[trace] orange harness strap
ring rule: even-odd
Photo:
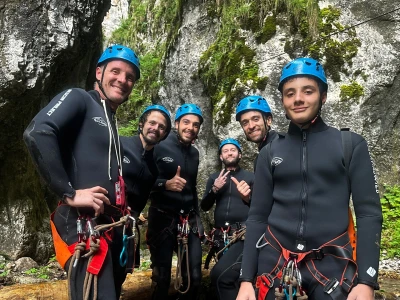
[[[57,260],[63,269],[66,263],[71,257],[73,253],[74,252],[71,253],[68,247],[69,247],[62,239],[59,234],[55,226],[53,221],[55,212],[53,212],[50,217],[50,222],[53,240],[56,256]],[[74,248],[77,243],[73,244]]]
[[[356,248],[357,244],[356,231],[353,217],[351,209],[350,210],[350,206],[348,210],[349,218],[348,232],[351,246],[352,246],[353,252],[352,257],[353,255],[353,260],[356,261]]]
[[[75,246],[79,243],[77,242],[69,245],[63,241],[56,228],[53,221],[55,211],[50,215],[50,222],[54,246],[57,260],[63,269],[67,261],[71,258],[75,251]],[[108,249],[108,244],[104,238],[100,236],[100,245],[99,249],[93,256],[93,258],[87,268],[87,271],[95,275],[98,274],[105,260]],[[90,237],[86,244],[86,249],[90,249]]]
[[[281,278],[283,269],[291,257],[296,257],[297,264],[303,260],[305,261],[306,266],[315,279],[327,290],[331,289],[335,282],[321,274],[314,266],[313,259],[320,260],[326,255],[331,255],[347,261],[347,264],[339,281],[335,280],[341,285],[346,284],[342,287],[348,292],[350,291],[357,272],[357,264],[352,259],[352,255],[343,247],[332,244],[334,241],[346,234],[346,233],[343,234],[323,245],[318,249],[313,250],[303,253],[297,253],[289,251],[283,247],[268,228],[269,233],[273,239],[270,242],[264,235],[264,240],[273,248],[281,252],[278,261],[270,273],[264,273],[256,278],[256,286],[259,290],[258,295],[258,300],[264,300],[268,292],[273,287],[275,278]],[[336,288],[336,284],[330,293]]]

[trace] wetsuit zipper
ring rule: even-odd
[[[301,248],[300,242],[305,248],[305,242],[303,239],[305,231],[306,208],[307,196],[307,170],[306,166],[307,162],[307,147],[306,149],[307,134],[304,130],[302,133],[302,172],[303,183],[301,195],[301,213],[300,224],[297,235],[298,239],[297,245],[296,247],[300,250],[304,250],[298,248]]]

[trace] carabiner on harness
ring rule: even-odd
[[[119,261],[119,262],[121,266],[122,267],[126,266],[128,258],[129,254],[128,256],[129,241],[135,237],[135,232],[136,220],[131,216],[130,215],[126,223],[127,224],[123,225],[123,237],[122,242],[123,246],[120,254]],[[126,229],[130,227],[131,227],[132,233],[129,237],[126,233]]]

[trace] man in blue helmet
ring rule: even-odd
[[[170,113],[163,105],[149,105],[145,108],[139,119],[138,135],[130,137],[121,137],[120,139],[124,150],[123,163],[123,177],[126,183],[127,201],[132,216],[139,222],[139,217],[146,204],[153,186],[158,175],[157,167],[153,158],[154,146],[167,137],[171,129],[171,124]],[[139,247],[137,246],[135,258],[134,262],[136,267],[140,265]],[[137,230],[137,236],[136,240],[138,246],[140,244],[139,230]],[[129,244],[133,244],[133,238]]]
[[[325,124],[320,115],[322,105],[326,102],[328,85],[322,65],[312,58],[299,58],[286,65],[283,69],[278,88],[282,95],[282,103],[290,123],[287,134],[281,136],[262,149],[258,157],[252,196],[252,203],[246,223],[247,229],[241,278],[241,286],[237,300],[255,300],[253,285],[255,278],[258,291],[258,299],[281,299],[295,295],[299,299],[346,299],[351,300],[360,299],[373,300],[374,296],[373,290],[378,288],[377,282],[382,215],[378,191],[372,164],[366,141],[358,134],[350,132],[351,140],[349,144],[352,155],[350,160],[346,159],[348,152],[340,131]],[[357,223],[357,250],[352,248],[348,231],[349,219],[348,212],[350,193],[353,201]],[[354,260],[353,251],[358,252]]]
[[[98,299],[119,299],[122,284],[125,277],[125,268],[118,263],[122,247],[122,227],[117,228],[108,236],[93,230],[96,224],[108,224],[120,218],[126,205],[124,197],[124,183],[122,177],[122,158],[115,118],[116,108],[128,99],[135,83],[140,77],[140,69],[139,60],[134,51],[122,45],[114,45],[107,48],[98,61],[96,69],[96,81],[94,90],[87,91],[77,88],[71,88],[54,97],[47,106],[38,113],[24,132],[24,140],[41,175],[50,188],[62,201],[51,217],[51,224],[56,256],[62,267],[69,273],[69,294],[71,299],[82,299],[96,295]],[[97,249],[88,253],[87,249],[92,246]],[[85,278],[94,278],[92,283],[86,281]],[[89,257],[81,257],[85,252]]]
[[[239,289],[238,279],[240,274],[240,270],[244,240],[234,238],[243,231],[250,204],[250,196],[251,190],[254,180],[254,174],[245,170],[240,168],[239,163],[242,156],[241,146],[237,140],[229,137],[221,142],[219,148],[219,156],[224,166],[222,170],[211,175],[208,179],[204,195],[201,203],[201,207],[204,211],[208,211],[216,204],[214,212],[214,228],[211,234],[211,249],[204,268],[208,268],[208,263],[212,256],[218,255],[218,261],[211,271],[211,284],[216,288],[219,299],[224,300],[235,300]]]
[[[246,136],[247,140],[257,144],[259,151],[272,140],[277,137],[277,133],[273,130],[271,130],[272,118],[272,113],[270,108],[267,102],[263,97],[255,95],[251,95],[241,99],[237,105],[236,110],[236,119],[240,124]]]
[[[196,299],[201,281],[201,244],[199,236],[203,234],[199,216],[197,192],[196,186],[199,160],[199,151],[192,145],[196,139],[203,121],[203,117],[200,108],[194,104],[183,104],[177,110],[175,116],[175,123],[176,131],[168,136],[166,140],[155,146],[154,153],[154,159],[158,168],[159,174],[150,197],[151,201],[148,214],[148,220],[147,243],[150,250],[153,273],[152,277],[154,289],[152,299],[167,299],[171,278],[171,269],[173,252],[178,250],[181,255],[178,259],[178,273],[177,277],[179,281],[175,282],[175,289],[182,293],[179,299]],[[179,245],[176,243],[179,236]]]

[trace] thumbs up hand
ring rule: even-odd
[[[181,167],[179,166],[178,165],[177,171],[175,175],[172,179],[166,181],[165,187],[166,185],[166,190],[178,192],[181,192],[183,189],[186,183],[186,180],[180,176]]]
[[[236,178],[232,176],[231,179],[236,185],[238,191],[243,201],[249,202],[250,198],[251,190],[249,185],[243,180],[239,182]]]

